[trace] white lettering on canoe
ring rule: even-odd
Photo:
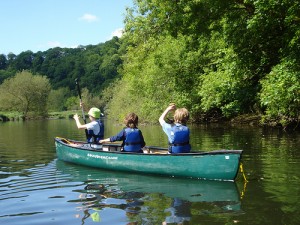
[[[110,156],[106,156],[96,155],[89,153],[86,155],[89,157],[101,159],[110,160],[116,160],[119,158],[115,156],[114,157]]]

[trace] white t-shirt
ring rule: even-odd
[[[171,144],[174,140],[174,132],[172,128],[172,127],[177,125],[178,126],[182,124],[176,123],[171,124],[164,122],[166,121],[160,121],[160,123],[162,127],[163,130],[168,137],[169,144],[170,142]]]
[[[93,132],[96,136],[100,131],[100,127],[97,121],[93,121],[91,122],[86,124],[87,129],[89,130],[93,130]]]

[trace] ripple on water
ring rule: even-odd
[[[8,177],[1,179],[0,188],[0,200],[2,207],[0,214],[0,220],[6,222],[1,224],[25,224],[26,219],[36,217],[40,218],[45,216],[49,210],[53,212],[60,208],[59,203],[56,199],[60,200],[67,197],[61,192],[63,191],[67,194],[75,185],[79,185],[77,182],[70,185],[69,178],[68,176],[57,171],[54,162],[44,166],[38,165],[37,167],[12,174]],[[53,196],[59,194],[62,198],[52,198]],[[67,190],[66,186],[71,186],[69,190]],[[30,219],[30,225],[34,222]]]
[[[0,200],[5,204],[0,213],[0,218],[1,224],[56,224],[70,224],[83,219],[96,220],[100,219],[100,214],[99,210],[101,210],[101,221],[104,222],[109,214],[114,213],[114,218],[108,217],[110,221],[115,221],[115,225],[122,221],[126,221],[126,213],[125,209],[128,202],[124,198],[125,194],[116,187],[112,178],[112,184],[107,183],[105,184],[98,183],[94,180],[90,180],[79,182],[75,182],[71,180],[71,175],[63,173],[56,169],[55,160],[47,165],[38,165],[33,168],[27,169],[13,175],[9,173],[5,174],[11,176],[1,179],[0,188]]]

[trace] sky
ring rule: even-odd
[[[39,51],[45,51],[54,47],[63,47],[72,48],[81,45],[94,45],[108,41],[114,36],[119,36],[124,26],[124,20],[126,12],[126,7],[130,7],[134,4],[132,0],[0,0],[0,54],[4,54],[13,53],[17,55],[24,51],[30,50],[35,53]]]

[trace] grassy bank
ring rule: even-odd
[[[285,130],[287,129],[292,130],[298,130],[300,129],[299,122],[295,122],[288,125],[290,126],[285,126],[278,121],[268,120],[262,120],[262,116],[261,115],[251,114],[243,114],[245,115],[240,115],[235,117],[230,120],[224,121],[222,119],[211,122],[209,123],[216,123],[225,122],[233,125],[237,124],[242,125],[248,125],[260,127],[280,127]],[[73,118],[73,115],[77,113],[81,116],[81,112],[77,110],[70,110],[72,111],[51,112],[50,111],[46,117],[37,117],[33,115],[28,115],[25,119],[20,113],[14,112],[4,112],[0,111],[0,121],[4,122],[7,121],[18,121],[42,119],[69,119]],[[144,123],[141,119],[140,124]],[[87,116],[87,113],[84,115]]]
[[[78,113],[78,111],[69,111],[53,112],[49,112],[47,116],[41,117],[43,116],[38,116],[38,117],[32,114],[28,114],[28,116],[26,116],[26,119],[21,113],[15,112],[5,112],[1,111],[0,114],[0,121],[18,121],[22,120],[41,119],[59,119],[72,118],[75,113]]]

